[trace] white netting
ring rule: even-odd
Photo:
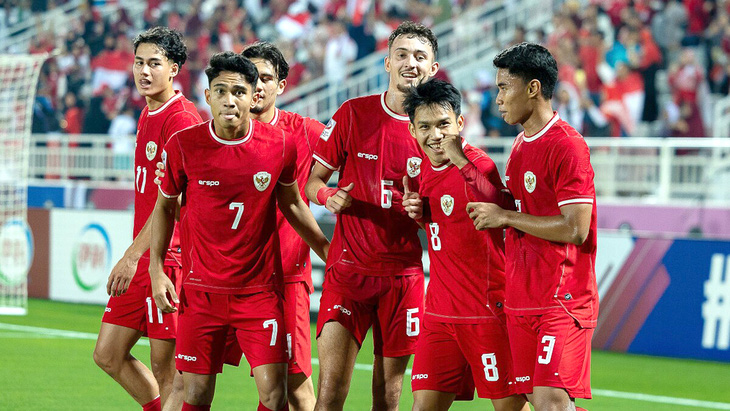
[[[32,236],[27,224],[27,195],[29,146],[32,123],[33,107],[39,73],[46,56],[12,55],[0,55],[0,314],[15,314],[22,315],[27,312],[27,273],[32,261],[33,247]]]

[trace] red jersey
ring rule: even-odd
[[[508,253],[506,267],[507,282],[506,293],[506,312],[515,315],[534,315],[563,309],[587,328],[595,327],[598,313],[598,299],[595,270],[596,244],[596,208],[595,204],[594,173],[591,165],[589,148],[580,134],[560,118],[556,113],[540,132],[529,138],[522,133],[516,137],[506,168],[506,184],[514,198],[517,211],[538,216],[560,216],[560,207],[569,204],[593,204],[592,213],[588,237],[582,245],[547,241],[512,228],[507,229],[506,246]]]
[[[312,168],[312,157],[317,140],[324,128],[323,124],[315,120],[294,113],[276,109],[274,117],[269,124],[281,129],[286,133],[289,142],[297,147],[297,182],[300,193],[305,202],[309,205],[304,189]],[[285,282],[296,282],[303,281],[307,283],[309,290],[313,290],[311,274],[310,248],[283,216],[281,212],[277,207],[277,224],[279,235],[282,258],[282,263]]]
[[[425,314],[431,321],[452,323],[482,323],[492,321],[500,321],[499,317],[503,315],[505,276],[504,234],[502,229],[476,230],[466,210],[466,203],[481,200],[499,203],[497,198],[478,198],[465,173],[472,171],[478,173],[500,192],[504,188],[494,162],[481,150],[466,144],[463,150],[474,168],[465,167],[461,170],[451,163],[438,167],[426,164],[422,169],[420,194],[423,200],[425,212],[424,221],[426,225],[430,263],[430,280],[426,296],[426,307]]]
[[[156,110],[150,111],[146,105],[142,112],[138,124],[135,148],[135,184],[134,221],[133,236],[136,238],[148,219],[154,208],[157,198],[157,187],[154,182],[156,166],[161,160],[161,155],[163,148],[172,135],[179,131],[202,122],[194,104],[185,98],[182,93],[176,91],[173,97]],[[171,243],[171,247],[166,259],[166,265],[180,265],[179,250],[180,244],[178,230],[175,229]],[[149,250],[143,256],[139,264],[149,265]],[[135,280],[149,281],[149,276],[135,276]]]
[[[344,269],[372,276],[388,276],[394,273],[405,274],[422,273],[421,255],[422,251],[417,233],[419,227],[407,214],[402,206],[403,187],[402,180],[406,174],[412,179],[411,189],[417,191],[417,178],[420,173],[422,152],[416,140],[408,131],[409,117],[396,114],[385,104],[385,93],[347,100],[336,112],[322,133],[313,158],[331,170],[340,170],[339,186],[344,187],[352,182],[355,186],[350,193],[353,204],[338,215],[327,261],[327,269],[338,263]]]
[[[247,294],[276,289],[282,285],[282,273],[279,244],[276,228],[276,201],[274,192],[276,184],[291,185],[296,183],[296,147],[287,143],[284,132],[267,124],[249,120],[249,131],[243,138],[231,141],[218,138],[210,121],[175,134],[165,146],[165,176],[160,187],[161,193],[167,197],[175,197],[183,193],[186,211],[182,225],[183,235],[189,244],[186,261],[190,266],[183,285],[201,291],[226,294]]]

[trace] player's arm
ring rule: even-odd
[[[454,165],[458,167],[462,176],[471,189],[478,201],[495,203],[506,209],[513,209],[514,205],[514,199],[507,192],[502,190],[503,186],[497,172],[497,178],[490,180],[490,176],[487,170],[481,170],[475,163],[471,162],[463,151],[462,140],[461,136],[457,134],[444,134],[440,144],[441,147]]]
[[[115,297],[124,294],[127,290],[136,272],[138,262],[142,255],[149,249],[150,239],[151,216],[150,216],[132,243],[127,249],[122,257],[113,268],[108,278],[107,287],[107,294]]]
[[[284,216],[296,231],[324,262],[326,263],[329,246],[329,242],[321,230],[313,216],[310,209],[301,197],[296,182],[290,185],[277,184],[275,191],[278,206]]]
[[[589,233],[593,204],[570,204],[560,207],[561,215],[551,216],[536,216],[504,209],[493,203],[471,202],[467,204],[467,211],[475,226],[479,230],[490,228],[498,228],[511,227],[545,240],[580,245],[585,241]]]
[[[173,302],[178,303],[178,298],[175,291],[175,287],[171,280],[165,274],[163,269],[165,257],[171,238],[173,232],[175,216],[178,205],[177,197],[168,198],[160,192],[151,216],[150,266],[149,271],[151,280],[152,294],[158,308],[164,312],[168,313],[177,311],[177,307],[173,306],[167,296],[168,292]]]
[[[343,188],[331,188],[326,185],[332,175],[333,171],[316,161],[305,186],[305,193],[309,200],[319,205],[324,205],[327,209],[333,213],[338,214],[351,205],[352,199],[349,193],[354,187],[354,183],[351,183],[347,186]]]

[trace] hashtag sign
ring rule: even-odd
[[[722,254],[714,254],[711,261],[710,274],[709,280],[704,283],[704,293],[706,300],[702,306],[702,313],[704,320],[702,343],[703,348],[710,349],[728,350],[730,347],[730,255],[726,256]]]

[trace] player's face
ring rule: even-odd
[[[458,135],[464,126],[464,120],[462,115],[456,116],[453,110],[438,104],[417,107],[415,112],[413,122],[409,123],[409,129],[411,133],[417,140],[420,146],[427,156],[433,165],[438,166],[450,161],[448,157],[440,146],[441,140],[444,135]]]
[[[242,74],[228,71],[223,71],[215,78],[210,83],[210,88],[205,90],[206,101],[210,106],[214,121],[216,125],[226,129],[238,128],[248,121],[250,110],[257,101],[253,86],[246,81]]]
[[[389,49],[389,54],[385,59],[385,68],[389,75],[390,86],[395,85],[398,90],[405,93],[410,87],[417,85],[436,74],[439,66],[434,60],[435,57],[431,45],[427,42],[417,37],[405,34],[396,38]]]
[[[270,61],[260,58],[252,58],[251,60],[257,67],[259,74],[259,80],[257,88],[257,93],[259,96],[258,103],[250,111],[255,114],[260,114],[268,111],[275,106],[276,97],[282,93],[286,86],[286,80],[278,80],[274,66]]]
[[[177,75],[179,67],[177,64],[172,62],[165,56],[160,48],[154,44],[148,43],[142,43],[138,45],[135,55],[135,60],[133,66],[133,73],[136,87],[139,93],[144,97],[149,97],[157,95],[166,91],[172,87],[172,79]]]
[[[509,73],[507,69],[500,68],[497,72],[496,83],[499,90],[496,99],[496,103],[503,118],[509,125],[522,124],[528,119],[530,114],[529,105],[529,92],[528,83],[518,76]]]

